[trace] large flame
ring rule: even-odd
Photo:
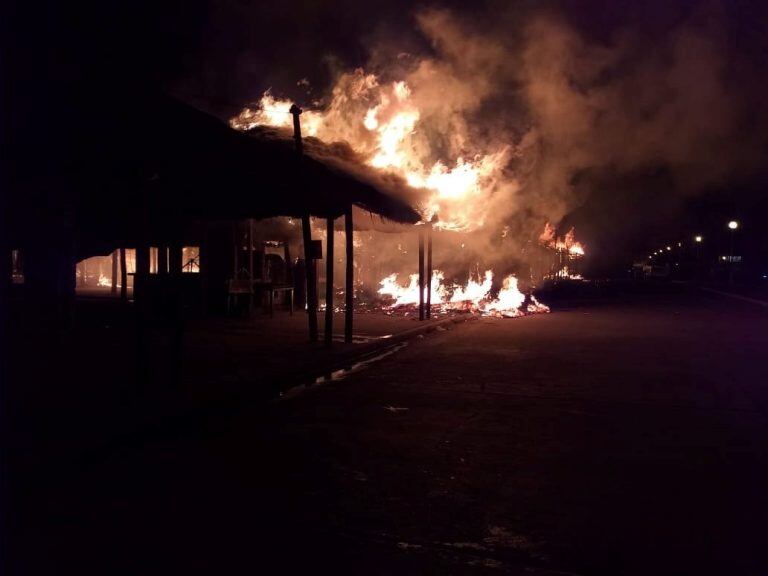
[[[381,84],[375,75],[357,71],[342,75],[333,90],[329,105],[325,109],[303,112],[302,117],[302,130],[305,135],[317,137],[327,142],[346,141],[373,167],[400,175],[413,187],[425,189],[425,199],[421,207],[424,219],[429,220],[439,214],[438,228],[467,231],[482,227],[488,215],[490,194],[502,179],[502,172],[509,159],[509,146],[502,146],[490,151],[472,152],[466,149],[460,154],[437,157],[432,145],[419,132],[422,127],[422,114],[414,101],[410,87],[403,81]],[[261,125],[290,127],[293,121],[289,113],[292,101],[275,99],[268,90],[262,97],[257,106],[244,108],[230,123],[235,128],[245,130]]]

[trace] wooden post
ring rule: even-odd
[[[111,294],[115,295],[117,294],[118,274],[118,251],[116,250],[111,253],[111,288],[110,290]]]
[[[169,245],[169,273],[171,277],[178,278],[183,270],[183,247],[178,243],[174,242]]]
[[[317,306],[317,287],[316,270],[311,249],[311,229],[310,214],[308,213],[302,216],[302,226],[305,262],[305,267],[307,286],[307,290],[306,294],[310,341],[315,342],[318,337]],[[294,104],[290,107],[290,112],[293,116],[294,139],[297,156],[299,161],[303,153],[303,144],[301,132],[300,118],[299,117],[302,112],[301,108]]]
[[[202,309],[199,311],[206,317],[209,311],[209,261],[210,257],[209,248],[209,227],[207,221],[203,221],[202,226],[199,258],[200,266],[201,295]]]
[[[183,244],[181,230],[177,223],[173,230],[173,235],[168,246],[168,259],[169,269],[168,273],[170,300],[166,304],[170,318],[171,331],[170,350],[170,385],[174,388],[180,385],[182,369],[183,335],[184,330],[183,307],[183,292],[184,288],[183,277]]]
[[[233,279],[237,280],[239,268],[239,247],[238,222],[236,219],[233,223]]]
[[[347,209],[345,216],[346,266],[345,289],[345,343],[351,343],[353,339],[353,316],[354,312],[353,308],[354,302],[354,255],[352,206],[350,205]]]
[[[311,245],[312,240],[311,233],[311,225],[309,215],[302,216],[302,227],[304,248],[305,264],[305,273],[307,286],[306,295],[306,301],[308,317],[310,342],[317,341],[318,335],[317,306],[317,290],[316,269],[312,254]]]
[[[327,230],[326,251],[326,290],[325,299],[326,303],[325,318],[325,346],[332,346],[333,332],[334,298],[333,282],[334,276],[334,217],[328,217],[326,221]]]
[[[419,291],[419,320],[425,320],[424,307],[425,309],[424,302],[424,226],[418,226],[419,252],[418,256],[419,262],[418,279]]]
[[[427,289],[426,304],[426,318],[431,319],[431,289],[433,272],[432,263],[432,224],[430,221],[427,225],[426,233],[427,235],[427,266],[426,285]]]
[[[158,252],[157,261],[157,271],[158,275],[168,275],[168,246],[162,243],[157,248]]]
[[[126,248],[119,248],[120,268],[120,281],[121,285],[120,292],[120,297],[122,301],[127,301],[127,265]]]
[[[253,234],[253,220],[249,218],[247,221],[248,229],[247,237],[248,245],[248,271],[249,283],[248,306],[249,317],[251,316],[254,302],[254,296],[253,292],[254,288],[254,281],[255,277],[254,272]]]
[[[150,266],[150,250],[149,246],[145,244],[140,244],[136,249],[135,257],[136,267],[134,277],[134,300],[138,308],[139,306],[146,311],[147,297],[147,287],[149,278]]]

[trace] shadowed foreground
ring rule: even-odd
[[[482,319],[411,341],[407,348],[360,373],[273,404],[248,407],[177,438],[138,444],[119,452],[97,456],[33,483],[23,503],[25,523],[18,535],[28,573],[108,574],[135,573],[393,573],[761,574],[768,566],[763,539],[768,512],[767,473],[768,368],[765,363],[767,311],[709,296],[660,296],[510,320]]]

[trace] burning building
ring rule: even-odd
[[[578,265],[585,252],[572,229],[559,239],[549,222],[536,243],[531,233],[511,218],[508,203],[520,185],[507,168],[515,151],[511,143],[478,144],[462,116],[424,103],[425,84],[417,81],[416,90],[405,80],[384,81],[360,69],[340,76],[326,105],[303,113],[301,123],[307,154],[341,166],[353,156],[372,178],[396,180],[405,184],[396,190],[419,210],[428,247],[427,272],[414,273],[417,254],[423,269],[423,238],[417,247],[412,230],[390,226],[383,235],[380,230],[360,230],[357,261],[360,301],[376,302],[386,310],[403,309],[425,302],[429,311],[466,311],[507,316],[547,310],[526,294],[547,278],[580,278]],[[257,103],[246,107],[229,121],[232,127],[254,135],[290,141],[292,134],[291,100],[278,98],[268,90]]]

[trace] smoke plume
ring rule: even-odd
[[[436,261],[446,260],[456,271],[495,266],[500,274],[525,266],[527,248],[537,239],[547,221],[558,223],[586,205],[590,207],[588,219],[609,230],[612,223],[601,222],[601,204],[620,207],[623,193],[634,197],[626,206],[638,210],[637,190],[664,173],[662,211],[696,194],[749,177],[764,161],[766,115],[752,94],[766,83],[751,64],[750,48],[733,41],[733,28],[726,25],[731,15],[716,3],[691,9],[660,31],[618,23],[600,36],[581,28],[564,10],[528,11],[518,9],[502,15],[473,15],[442,9],[420,11],[413,20],[427,48],[416,52],[402,52],[397,36],[377,36],[364,69],[338,71],[331,88],[319,103],[324,119],[316,135],[325,141],[345,141],[386,168],[394,166],[425,175],[421,185],[471,169],[478,175],[476,190],[457,197],[424,195],[421,208],[429,215],[434,212],[463,229],[461,234],[444,233]],[[408,157],[374,157],[382,152],[369,128],[396,118]],[[609,215],[618,236],[632,215],[613,212]],[[659,190],[648,190],[648,202],[658,201]],[[402,248],[403,238],[390,238]]]

